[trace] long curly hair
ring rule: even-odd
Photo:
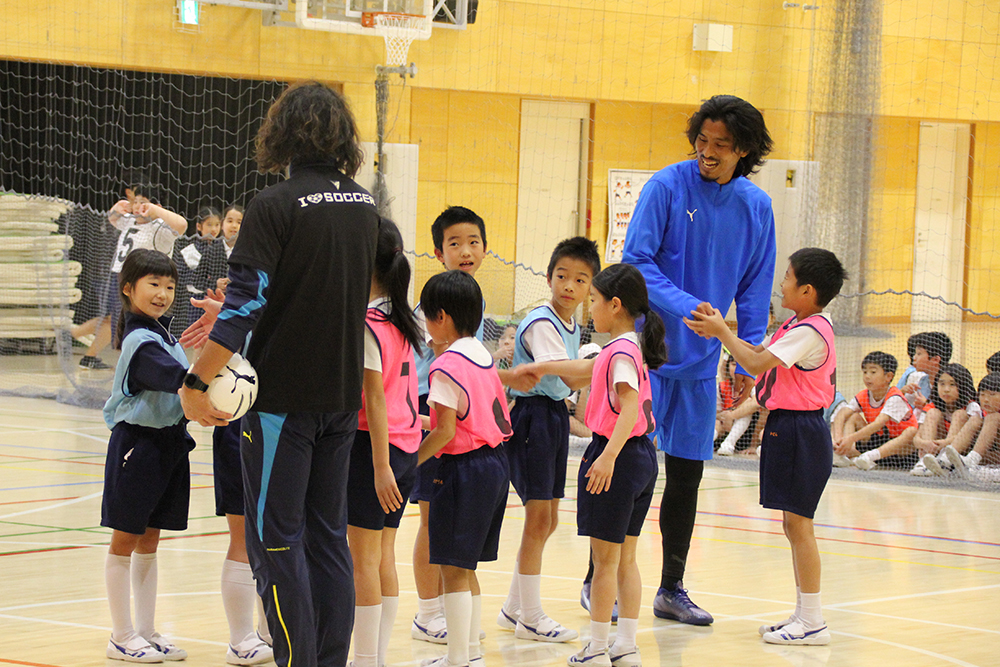
[[[328,86],[314,81],[295,83],[287,88],[271,107],[256,137],[256,160],[261,171],[280,174],[292,161],[320,161],[332,159],[336,168],[347,176],[353,178],[363,162],[363,153],[359,145],[357,128],[352,112],[343,96]]]

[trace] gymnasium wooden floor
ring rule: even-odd
[[[654,619],[650,607],[658,579],[660,549],[655,507],[640,542],[639,560],[645,583],[639,638],[644,665],[848,666],[1000,665],[1000,494],[833,480],[817,514],[817,532],[823,557],[825,614],[834,638],[829,647],[771,647],[760,642],[757,625],[787,617],[795,597],[789,554],[777,514],[758,507],[756,472],[709,467],[703,481],[687,581],[693,597],[716,616],[713,627],[696,628]],[[103,564],[110,531],[99,527],[103,465],[108,432],[98,411],[69,407],[44,399],[0,398],[0,664],[50,666],[121,665],[104,657],[110,622],[104,595]],[[190,528],[161,543],[158,629],[189,651],[188,666],[224,665],[227,630],[219,592],[219,574],[227,543],[224,520],[214,516],[210,432],[194,425],[191,430],[200,446],[192,454],[192,499]],[[505,521],[500,560],[479,569],[484,592],[485,659],[489,667],[561,665],[581,644],[549,645],[521,641],[498,629],[493,620],[507,589],[523,517],[513,494]],[[589,619],[577,600],[587,557],[587,542],[575,535],[574,488],[569,488],[563,523],[547,548],[542,589],[547,613],[586,635]],[[393,665],[417,665],[420,659],[441,655],[442,648],[409,639],[409,624],[416,605],[408,559],[416,520],[412,509],[400,529],[401,606],[388,662]]]

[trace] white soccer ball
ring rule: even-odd
[[[238,354],[234,354],[225,366],[210,383],[207,392],[212,405],[217,409],[224,411],[233,415],[232,420],[240,419],[251,407],[256,397],[258,389],[257,375],[255,370],[248,361]]]

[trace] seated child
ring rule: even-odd
[[[480,636],[482,602],[475,572],[478,562],[496,561],[501,527],[509,486],[508,462],[503,443],[512,433],[503,387],[490,353],[474,336],[482,321],[482,293],[474,278],[461,270],[452,270],[430,277],[421,292],[421,303],[428,333],[434,346],[444,350],[430,366],[428,402],[432,429],[419,446],[418,461],[422,465],[433,456],[439,460],[430,490],[428,511],[429,563],[439,565],[444,583],[444,611],[447,627],[448,654],[431,663],[434,667],[467,666],[471,660],[481,661]]]
[[[911,360],[911,366],[904,371],[897,386],[902,392],[911,406],[920,409],[929,401],[932,388],[941,365],[949,363],[952,352],[952,344],[948,336],[941,332],[921,332],[910,337],[907,342],[907,350]],[[918,419],[922,416],[918,412]]]
[[[982,411],[976,399],[976,392],[972,377],[968,370],[959,364],[948,364],[941,367],[931,395],[931,400],[925,405],[926,417],[914,439],[914,444],[922,458],[910,472],[917,476],[944,475],[953,467],[943,449],[950,444],[958,453],[963,454],[970,448],[982,424]]]
[[[949,445],[943,448],[945,455],[953,466],[956,474],[964,478],[978,476],[979,468],[985,465],[1000,465],[1000,443],[997,438],[1000,433],[1000,373],[990,373],[979,382],[979,402],[983,415],[983,422],[972,451],[963,457],[953,446]]]
[[[896,358],[884,352],[876,351],[868,354],[862,361],[863,378],[866,389],[858,393],[845,410],[838,414],[833,427],[835,464],[844,467],[848,464],[845,459],[861,470],[872,470],[879,460],[895,456],[902,457],[914,453],[913,438],[917,431],[918,422],[914,411],[904,398],[900,389],[891,385],[897,366]]]

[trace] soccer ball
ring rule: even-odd
[[[247,360],[238,354],[234,354],[224,367],[211,382],[207,391],[210,401],[215,408],[233,414],[232,421],[241,418],[251,407],[256,397],[258,389],[256,372]]]

